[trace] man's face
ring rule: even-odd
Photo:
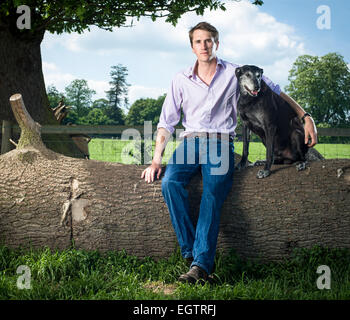
[[[192,49],[193,53],[197,56],[198,61],[204,62],[208,62],[212,60],[212,59],[216,57],[216,51],[218,47],[219,42],[215,43],[214,44],[214,39],[209,31],[201,30],[198,29],[193,32]]]

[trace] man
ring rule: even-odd
[[[220,213],[223,203],[232,187],[234,164],[234,152],[233,139],[237,122],[237,103],[239,91],[234,71],[238,66],[219,59],[216,54],[219,44],[218,33],[214,26],[202,21],[190,30],[189,34],[192,50],[198,59],[194,66],[183,72],[178,73],[172,81],[172,85],[164,102],[159,122],[154,155],[151,165],[142,172],[141,178],[148,182],[153,182],[155,175],[159,178],[162,171],[161,164],[162,156],[168,140],[180,119],[182,107],[184,132],[182,133],[183,141],[175,151],[166,168],[162,183],[162,191],[180,247],[182,256],[191,263],[189,272],[180,276],[179,281],[194,283],[198,280],[206,280],[213,269],[220,219]],[[188,196],[185,188],[191,178],[200,169],[203,181],[203,189],[198,220],[195,228],[190,218]],[[280,90],[279,86],[272,83],[267,77],[263,77],[264,81],[278,94],[291,104],[300,118],[305,115],[305,111],[291,98]],[[305,144],[310,139],[309,147],[317,143],[317,135],[314,123],[310,116],[305,116]],[[217,163],[217,154],[223,155],[221,163]]]

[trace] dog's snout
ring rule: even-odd
[[[257,91],[260,89],[260,82],[258,81],[254,81],[254,90]]]

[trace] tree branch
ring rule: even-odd
[[[32,146],[36,148],[46,148],[41,139],[41,128],[40,124],[35,122],[29,114],[26,109],[21,94],[15,94],[10,97],[10,103],[15,117],[21,129],[20,138],[18,142],[17,149],[26,148],[24,147]]]

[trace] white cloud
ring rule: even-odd
[[[65,73],[60,70],[56,65],[56,64],[44,61],[43,62],[43,71],[46,87],[50,85],[54,85],[58,91],[63,92],[65,87],[72,81],[77,78],[73,75],[69,73]]]
[[[54,85],[59,92],[64,92],[65,87],[67,87],[72,81],[76,79],[80,79],[82,77],[69,73],[65,73],[60,70],[60,68],[53,63],[48,63],[50,62],[43,61],[43,70],[45,81],[46,86]],[[98,81],[91,79],[87,79],[88,84],[89,88],[95,90],[96,92],[95,98],[105,97],[105,91],[109,90],[109,85],[108,81]]]
[[[109,85],[108,81],[99,81],[93,80],[89,79],[91,80],[87,80],[89,88],[95,90],[96,94],[95,93],[95,98],[105,98],[106,94],[105,92],[109,90]]]
[[[57,66],[53,63],[51,63],[43,61],[42,63],[43,69],[44,71],[49,72],[57,71]]]
[[[129,94],[128,94],[130,102],[133,102],[141,98],[152,98],[156,99],[157,98],[163,94],[166,93],[164,89],[160,88],[143,86],[138,85],[134,85],[129,88]]]

